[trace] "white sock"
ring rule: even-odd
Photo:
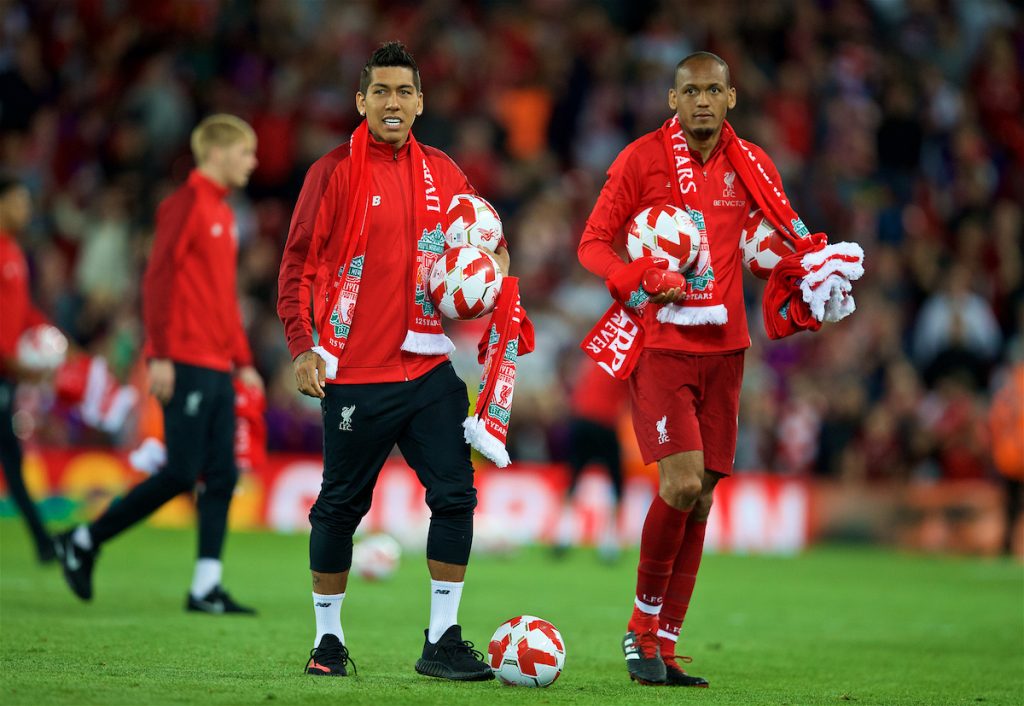
[[[430,620],[428,634],[428,641],[435,644],[449,627],[458,623],[458,611],[464,582],[450,582],[431,580],[431,597]]]
[[[605,520],[599,543],[600,548],[604,550],[615,550],[619,548],[617,514],[614,510]]]
[[[574,521],[575,517],[571,503],[567,501],[563,506],[558,523],[556,535],[556,544],[559,546],[568,547],[572,544],[574,529]]]
[[[222,576],[222,563],[219,559],[205,558],[199,558],[196,563],[190,591],[192,596],[197,599],[203,599],[212,589],[220,584]]]
[[[319,646],[322,637],[326,634],[332,634],[338,637],[341,643],[345,643],[344,635],[341,625],[340,614],[342,603],[345,597],[345,593],[328,595],[312,593],[316,623],[316,635],[313,647]]]
[[[82,524],[77,527],[71,535],[71,539],[74,544],[86,551],[92,551],[94,545],[87,525]]]

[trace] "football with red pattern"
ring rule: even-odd
[[[549,622],[534,616],[525,615],[510,619],[498,627],[489,643],[487,659],[496,678],[503,684],[513,686],[548,687],[561,675],[565,659],[565,644],[558,630]]]
[[[446,241],[449,247],[458,247],[469,245],[495,251],[503,236],[502,223],[496,211],[491,204],[479,196],[468,194],[458,194],[453,197],[447,211],[448,224],[445,233]]]
[[[697,259],[700,246],[700,232],[696,224],[687,212],[673,205],[646,208],[635,215],[630,223],[626,240],[626,248],[631,260],[635,260],[648,256],[662,257],[669,260],[669,271],[686,272]]]
[[[48,324],[40,324],[25,330],[19,337],[16,347],[16,357],[19,364],[26,369],[37,372],[53,372],[64,363],[68,349],[68,341],[58,328]]]
[[[502,274],[496,260],[487,251],[469,245],[446,250],[444,254],[435,264],[430,272],[428,285],[431,298],[443,315],[452,319],[462,320],[475,319],[492,311],[501,288]]]
[[[743,229],[742,237],[740,245],[744,264],[749,271],[757,277],[764,280],[769,279],[771,272],[781,259],[795,250],[784,237],[779,234],[763,215],[760,209],[755,209],[750,215]]]

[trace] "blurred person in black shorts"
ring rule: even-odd
[[[618,527],[624,480],[620,445],[616,428],[629,394],[628,383],[610,376],[587,358],[581,365],[581,371],[573,387],[568,442],[568,461],[570,477],[564,500],[563,512],[559,523],[554,551],[556,557],[564,556],[572,545],[575,535],[573,503],[581,474],[591,463],[595,463],[607,473],[612,497],[612,505],[603,526],[599,528],[598,545],[599,556],[606,561],[613,561],[618,557],[620,546]]]
[[[340,618],[351,565],[354,530],[370,507],[378,473],[396,444],[423,484],[431,516],[425,551],[431,580],[431,610],[422,653],[414,668],[423,675],[453,680],[474,681],[492,679],[493,674],[471,642],[463,639],[458,612],[471,547],[476,496],[470,454],[462,426],[469,404],[465,385],[456,375],[447,354],[454,348],[426,291],[426,274],[444,249],[443,212],[455,194],[475,192],[457,166],[442,151],[417,143],[410,128],[424,107],[416,61],[399,42],[388,42],[375,51],[362,71],[356,106],[365,119],[347,141],[311,166],[295,208],[280,270],[278,309],[289,344],[299,392],[321,399],[324,434],[324,475],[320,493],[310,513],[311,532],[309,550],[316,632],[305,673],[315,676],[347,676],[350,661]],[[494,255],[507,273],[508,254],[503,240]],[[381,639],[392,639],[394,626],[381,625]]]
[[[17,236],[31,220],[31,199],[27,188],[18,180],[8,176],[0,176],[0,460],[8,493],[24,519],[33,538],[38,559],[43,563],[52,561],[55,557],[54,542],[46,530],[39,512],[29,495],[23,477],[23,457],[21,443],[14,429],[15,388],[20,381],[37,381],[41,374],[23,366],[17,359],[18,340],[26,330],[38,324],[46,324],[46,319],[32,304],[29,285],[29,273],[25,257],[17,241]]]
[[[236,288],[237,230],[232,210],[225,199],[231,190],[244,187],[256,165],[256,138],[251,126],[235,116],[220,114],[206,118],[193,130],[191,144],[196,166],[185,184],[165,199],[158,208],[154,244],[142,285],[144,321],[150,390],[163,406],[167,462],[157,473],[137,485],[89,525],[81,525],[57,538],[67,584],[81,600],[93,598],[92,573],[101,545],[141,521],[177,495],[195,489],[198,524],[198,558],[185,609],[211,614],[255,612],[233,600],[221,585],[222,570],[221,557],[227,529],[228,511],[238,476],[234,452],[235,404],[232,373],[245,385],[262,391],[263,383],[254,367],[238,304]]]

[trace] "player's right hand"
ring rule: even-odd
[[[322,399],[325,397],[324,387],[326,380],[326,362],[315,352],[310,350],[302,353],[294,359],[293,366],[298,391],[305,395]]]
[[[173,395],[175,374],[173,363],[170,359],[151,359],[149,363],[148,371],[150,392],[163,404],[168,403]]]
[[[650,297],[650,301],[655,304],[677,303],[686,300],[687,292],[685,287],[675,287]]]
[[[641,285],[650,295],[650,301],[655,304],[677,303],[685,300],[689,291],[685,278],[681,273],[657,268],[651,268],[644,273]]]

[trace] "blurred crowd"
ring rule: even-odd
[[[290,359],[275,311],[277,270],[294,200],[309,164],[347,138],[357,121],[354,97],[362,64],[381,41],[398,38],[412,50],[420,65],[426,110],[413,129],[419,140],[447,151],[501,215],[528,310],[537,328],[537,352],[522,359],[510,440],[514,459],[564,460],[571,391],[582,358],[577,343],[609,304],[603,284],[577,265],[576,245],[610,163],[623,146],[670,116],[665,99],[679,58],[703,48],[728,60],[739,103],[729,118],[740,134],[767,149],[783,176],[787,192],[810,229],[864,246],[867,274],[855,287],[858,313],[819,332],[767,343],[760,321],[761,280],[745,279],[753,346],[747,358],[737,467],[855,479],[970,478],[991,475],[988,404],[1010,367],[1024,360],[1024,27],[1016,4],[999,0],[749,0],[709,3],[696,0],[344,1],[302,0],[0,0],[0,160],[31,187],[37,215],[25,240],[39,306],[84,350],[105,356],[118,376],[130,381],[140,365],[139,289],[159,200],[184,180],[192,164],[186,141],[197,119],[212,112],[235,112],[255,126],[260,164],[248,189],[233,200],[239,223],[243,310],[258,367],[267,380],[270,450],[317,451],[321,440],[318,404],[295,393]],[[133,431],[103,437],[60,414],[36,430],[43,443],[132,445]],[[473,383],[478,325],[450,323],[459,371]]]

